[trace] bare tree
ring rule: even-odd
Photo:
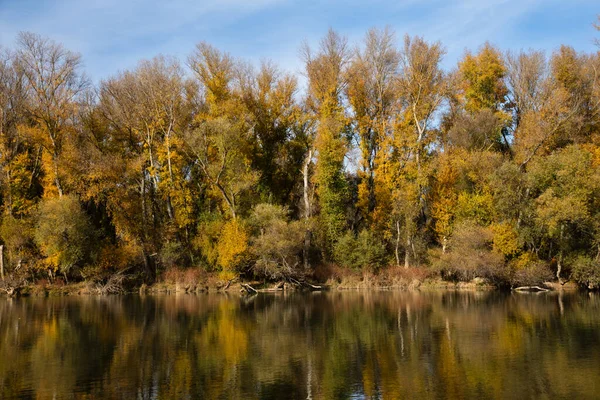
[[[65,137],[75,129],[78,96],[88,87],[89,83],[86,77],[79,72],[81,65],[81,59],[80,55],[67,50],[61,45],[39,35],[25,32],[18,35],[17,63],[24,76],[28,95],[26,110],[34,123],[29,136],[44,148],[50,156],[50,170],[46,172],[52,177],[59,196],[63,195],[64,189],[59,165]]]

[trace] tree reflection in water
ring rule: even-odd
[[[522,398],[545,397],[592,398],[600,394],[600,298],[597,294],[510,294],[479,292],[333,292],[328,293],[268,295],[263,294],[250,298],[222,294],[154,296],[32,298],[0,301],[0,398],[48,398],[263,398],[331,399],[336,398]]]

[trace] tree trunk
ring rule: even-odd
[[[0,277],[4,282],[4,264],[3,251],[4,245],[0,245]]]
[[[143,243],[142,246],[142,252],[145,270],[147,275],[148,281],[149,282],[150,282],[154,281],[155,277],[155,270],[153,267],[153,262],[150,255],[147,254],[146,249],[145,250]]]
[[[400,258],[399,254],[400,240],[400,225],[399,220],[396,220],[396,235],[395,252],[396,262],[398,267],[400,267]]]
[[[174,183],[171,160],[170,143],[170,138],[171,126],[169,126],[168,133],[164,136],[166,136],[167,158],[168,169],[169,175],[169,185],[170,185],[169,189],[173,191]],[[171,200],[171,195],[169,194],[166,201],[167,209],[168,216],[171,221],[174,219],[174,212]]]
[[[12,193],[11,184],[10,186],[11,179],[10,168],[6,167],[6,173],[8,185],[6,187],[6,205],[5,207],[8,212],[9,215],[12,215]]]
[[[258,291],[248,284],[243,284],[242,282],[241,286],[245,289],[248,294],[257,294],[258,292]]]
[[[312,234],[311,230],[307,227],[305,231],[304,243],[303,250],[303,254],[304,268],[306,272],[310,267],[310,248],[311,244]]]
[[[140,188],[142,215],[142,232],[146,232],[146,222],[147,214],[145,196],[145,178],[144,169],[142,166],[141,180],[140,184]]]
[[[410,235],[407,235],[407,237],[405,253],[404,268],[407,269],[409,268],[410,264],[410,253],[412,245]]]
[[[563,252],[561,249],[558,256],[557,265],[557,269],[556,276],[560,284],[562,284],[562,281],[560,275],[562,270],[562,266]],[[562,242],[564,234],[564,224],[561,224],[560,231],[559,248],[562,247]]]
[[[309,150],[304,163],[303,168],[303,194],[305,210],[304,214],[305,218],[305,236],[303,249],[303,253],[304,269],[308,270],[310,266],[309,258],[309,254],[311,243],[312,233],[309,226],[309,222],[311,211],[310,205],[309,190],[309,167],[312,157],[312,150],[313,149]]]
[[[58,168],[57,163],[58,162],[54,161],[54,167],[55,179],[55,183],[58,193],[59,197],[62,197],[63,195],[62,184],[61,186],[60,180],[58,176]]]

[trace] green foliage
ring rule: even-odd
[[[250,240],[250,248],[255,260],[253,268],[254,274],[259,277],[266,277],[270,279],[285,279],[291,277],[300,277],[304,272],[301,263],[301,256],[304,238],[304,224],[298,221],[289,221],[288,212],[281,206],[261,203],[255,206],[249,220],[249,224],[252,228],[253,234]]]
[[[596,289],[600,288],[600,264],[597,259],[595,259],[585,256],[580,255],[571,260],[572,278],[581,285],[590,289]]]
[[[160,261],[163,266],[167,268],[176,266],[182,261],[184,253],[181,243],[174,241],[169,241],[162,246],[159,256]]]
[[[37,245],[45,258],[44,262],[46,266],[67,275],[74,267],[80,267],[95,260],[97,248],[97,236],[88,216],[82,209],[80,204],[76,197],[69,195],[58,198],[45,200],[40,204],[34,236]]]
[[[17,218],[7,215],[2,220],[0,227],[0,237],[5,246],[7,259],[10,265],[14,268],[18,266],[23,260],[32,256],[33,244],[33,227],[29,219]]]
[[[335,246],[334,252],[335,260],[340,266],[358,270],[363,269],[376,271],[387,263],[387,252],[384,243],[374,234],[366,230],[362,230],[357,236],[353,232],[348,232],[338,240]]]

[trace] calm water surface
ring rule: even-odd
[[[600,398],[600,296],[593,294],[520,294],[429,292],[335,292],[306,294],[260,294],[251,298],[223,294],[195,295],[0,299],[0,398],[222,399],[444,398],[562,398],[577,399]]]

